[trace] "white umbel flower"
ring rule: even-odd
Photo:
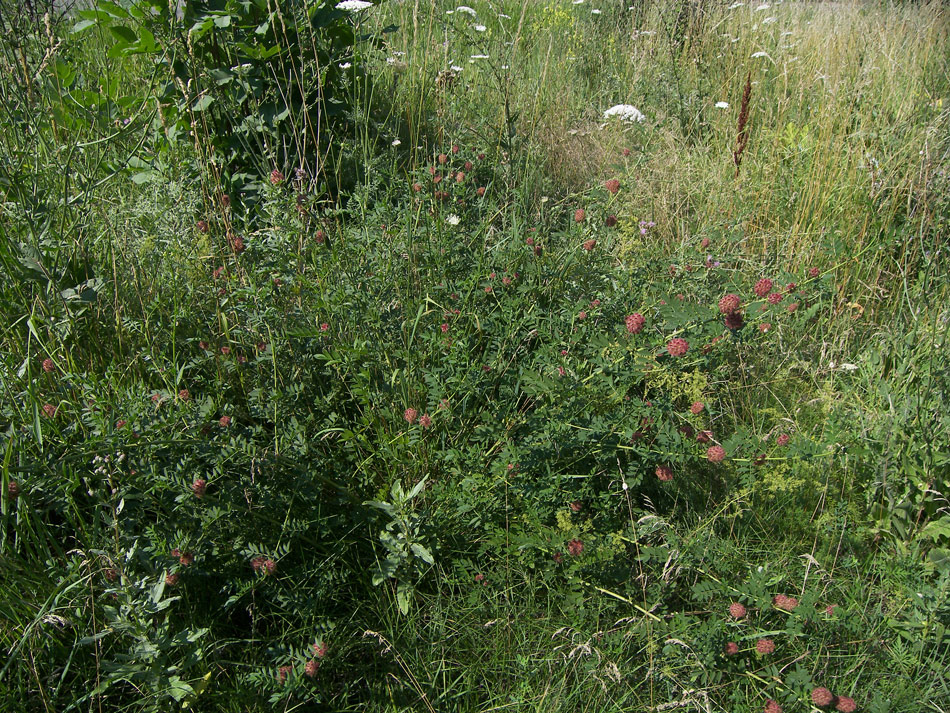
[[[365,0],[344,0],[335,6],[336,9],[351,12],[357,12],[373,6],[373,3]]]
[[[644,114],[634,106],[627,104],[619,104],[607,109],[604,113],[604,117],[609,119],[614,116],[619,117],[621,121],[632,122],[643,122],[646,118]]]
[[[730,105],[729,104],[729,103],[724,101],[720,101],[715,104],[716,109],[717,108],[724,109],[728,109]]]

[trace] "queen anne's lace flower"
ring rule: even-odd
[[[335,9],[352,12],[356,12],[373,6],[373,3],[365,0],[344,0],[335,6]]]

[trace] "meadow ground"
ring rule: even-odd
[[[121,0],[64,15],[0,0],[0,478],[0,711],[515,711],[944,712],[950,707],[950,363],[947,341],[950,213],[950,24],[943,4],[523,0],[501,2],[262,0],[179,3]]]

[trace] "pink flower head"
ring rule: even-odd
[[[809,271],[809,275],[811,278],[815,278],[819,276],[819,269],[816,267],[812,267]]]
[[[54,361],[50,358],[45,358],[42,363],[42,368],[44,372],[48,373],[53,371],[55,367],[54,366]]]
[[[270,175],[270,180],[273,185],[277,185],[284,181],[284,176],[280,170],[274,169]]]
[[[207,481],[201,478],[197,478],[193,483],[191,487],[194,494],[199,499],[203,497],[206,491],[207,485]]]
[[[781,705],[773,699],[769,699],[764,706],[763,713],[784,713]]]
[[[811,695],[812,702],[817,706],[822,707],[830,705],[833,701],[834,697],[831,691],[824,687],[817,687],[812,690]]]
[[[640,313],[634,313],[629,315],[625,319],[625,325],[628,332],[632,334],[639,333],[645,325],[645,319]]]
[[[412,185],[412,190],[417,193],[421,191],[422,190],[422,186],[419,182],[414,182]]]
[[[585,210],[579,207],[574,214],[574,220],[576,223],[580,223],[584,221],[586,216]]]
[[[329,330],[329,324],[325,322],[324,322],[320,324],[320,331],[325,332]]]
[[[276,571],[277,566],[275,561],[267,557],[262,564],[264,572],[268,575],[273,575]]]
[[[222,346],[220,350],[221,354],[226,356],[230,354],[231,350],[229,346]]]
[[[190,393],[188,389],[181,389],[178,393],[179,400],[186,401],[190,400]]]
[[[326,235],[323,230],[318,229],[314,234],[315,240],[318,244],[322,244],[326,239]]]
[[[670,355],[676,357],[680,357],[686,354],[689,346],[687,340],[680,338],[674,338],[667,343],[667,350]]]
[[[741,300],[738,295],[731,293],[721,298],[718,304],[720,312],[725,315],[731,314],[737,311],[741,304]]]
[[[838,696],[836,699],[836,710],[842,713],[853,713],[857,708],[856,702],[852,698],[845,696]]]
[[[771,280],[767,278],[764,278],[757,281],[754,287],[754,292],[758,297],[763,298],[767,296],[771,292],[773,284]]]
[[[673,474],[672,469],[668,466],[661,465],[656,467],[655,473],[658,479],[663,482],[670,482],[673,478]]]
[[[423,414],[419,419],[420,426],[423,428],[430,428],[432,425],[432,420],[428,414]]]
[[[617,225],[618,220],[615,214],[610,214],[605,218],[605,223],[606,227],[611,228]]]
[[[773,597],[773,605],[778,609],[790,612],[796,608],[799,604],[798,600],[793,597],[789,597],[783,594],[780,594]]]
[[[711,441],[712,437],[712,432],[707,430],[703,430],[696,434],[696,441],[702,443],[707,443]]]
[[[219,425],[225,428],[230,426],[232,420],[230,416],[224,415],[219,420]]]
[[[443,164],[444,165],[446,163],[448,158],[446,154],[443,153],[438,155],[438,160],[439,164]]]
[[[589,239],[583,243],[583,249],[588,252],[593,250],[596,245],[596,239]]]
[[[318,658],[324,658],[328,652],[328,647],[326,643],[321,641],[314,643],[312,647],[314,655]]]
[[[625,157],[629,157],[632,151],[628,148],[624,148],[622,151],[622,155]]]
[[[448,323],[443,323],[440,325],[440,329],[442,333],[446,333],[449,331],[449,327]]]
[[[759,331],[763,333],[769,332],[772,326],[771,323],[760,323],[759,326]]]
[[[563,366],[558,366],[557,369],[558,369],[558,373],[560,377],[564,377],[566,374],[566,372]]]
[[[7,491],[8,498],[12,500],[16,500],[19,496],[21,492],[20,486],[17,481],[12,480],[8,482]]]
[[[477,584],[481,584],[483,586],[487,586],[488,582],[486,577],[483,573],[479,573],[475,576],[474,580]]]
[[[726,315],[724,322],[726,327],[731,330],[737,330],[742,328],[744,324],[744,318],[741,312],[736,311]]]
[[[768,295],[767,299],[768,303],[774,305],[780,303],[783,299],[783,295],[778,292],[773,292]]]
[[[736,619],[740,619],[745,617],[747,613],[746,607],[742,604],[738,602],[732,602],[729,607],[729,612],[732,617]]]
[[[615,195],[619,192],[620,183],[618,179],[609,179],[604,184],[605,189],[608,190],[611,194]]]
[[[179,561],[182,566],[189,566],[194,563],[194,557],[193,553],[189,552],[179,554]]]
[[[793,283],[788,283],[786,286],[786,291],[789,295],[790,294],[796,289],[796,283],[792,282]]]
[[[404,419],[411,425],[416,421],[418,414],[417,410],[413,408],[407,408],[404,412]]]
[[[709,238],[703,238],[701,241],[701,248],[705,250],[706,249],[707,249],[710,244],[710,242]]]
[[[798,303],[792,303],[787,306],[787,310],[789,313],[793,313],[798,309],[799,305]]]
[[[773,640],[768,638],[761,638],[756,643],[756,651],[760,654],[765,655],[773,653],[775,649],[775,644]]]
[[[279,683],[283,684],[287,681],[288,677],[292,674],[293,670],[292,666],[285,665],[278,668],[277,676],[276,676]]]
[[[197,229],[202,233],[209,233],[209,224],[204,220],[198,220],[196,224]]]
[[[320,665],[319,661],[311,659],[305,664],[304,671],[305,675],[310,678],[314,678],[318,671]]]
[[[737,643],[730,641],[725,645],[724,652],[727,656],[731,656],[735,655],[739,653],[739,648]]]
[[[789,443],[790,439],[790,435],[782,433],[778,437],[776,441],[778,446],[785,446]]]
[[[455,182],[459,183],[463,182],[465,178],[465,173],[461,171],[460,171],[456,174],[455,178]]]
[[[166,586],[173,587],[179,583],[180,575],[176,573],[170,573],[166,575],[165,582]]]
[[[464,170],[467,171],[471,171],[473,167],[473,163],[470,161],[466,161],[464,164]]]
[[[572,540],[568,542],[567,548],[570,555],[575,557],[580,555],[582,553],[584,546],[580,540],[576,539],[572,539]]]
[[[576,513],[581,511],[583,507],[583,503],[579,500],[575,500],[570,503],[570,507],[571,511]]]
[[[704,402],[696,401],[691,405],[690,410],[692,414],[697,415],[701,413],[704,409]]]
[[[560,552],[555,552],[553,556],[554,557],[552,557],[556,564],[561,564],[563,560],[563,554]]]
[[[724,448],[718,445],[714,445],[707,449],[707,458],[710,462],[717,463],[722,462],[725,458],[726,454]]]
[[[42,409],[45,415],[49,418],[55,417],[57,411],[57,407],[49,403],[43,405]]]
[[[486,189],[484,186],[477,188],[476,193],[479,197],[483,197],[485,195]]]
[[[460,150],[460,147],[457,145],[453,145],[451,149],[453,154],[458,154]]]
[[[582,310],[578,313],[578,320],[585,320],[588,316],[586,311]]]
[[[504,276],[501,281],[504,286],[508,286],[511,284],[512,280],[509,276]]]

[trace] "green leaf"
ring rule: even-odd
[[[192,108],[193,112],[200,112],[205,110],[209,106],[213,103],[214,99],[212,96],[205,94],[198,99],[194,104]]]
[[[429,564],[434,566],[434,559],[430,552],[423,546],[417,543],[413,543],[411,546],[411,550],[419,557]]]
[[[138,37],[133,30],[126,26],[120,25],[111,25],[108,29],[115,37],[121,41],[131,44],[137,41]]]

